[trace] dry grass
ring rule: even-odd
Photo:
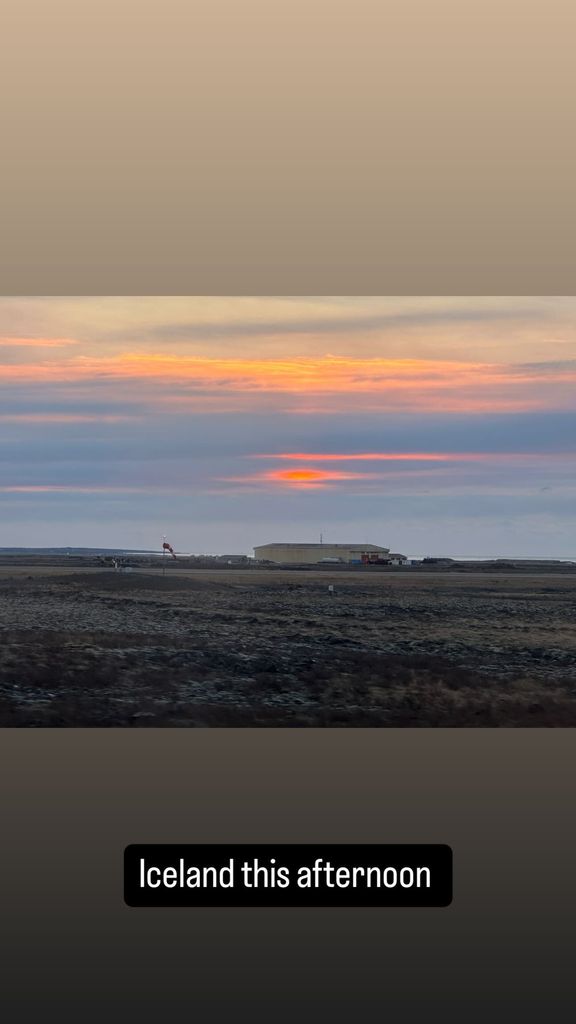
[[[41,637],[39,642],[5,646],[0,672],[0,725],[23,727],[63,726],[130,727],[155,726],[309,726],[354,727],[385,726],[423,727],[534,726],[576,726],[576,682],[556,688],[521,677],[504,683],[437,658],[421,656],[406,657],[348,652],[319,660],[306,658],[288,674],[265,662],[247,677],[244,666],[225,653],[219,659],[199,650],[173,652],[169,646],[156,648],[153,661],[138,657],[136,638],[131,637],[132,655],[105,648],[110,638],[91,636],[84,649],[67,649],[65,637]]]
[[[55,726],[273,726],[382,727],[576,726],[576,579],[483,579],[350,576],[337,585],[337,596],[328,597],[325,575],[224,573],[196,576],[121,575],[103,572],[50,576],[33,572],[0,580],[0,726],[32,727]]]

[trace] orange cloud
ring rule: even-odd
[[[113,386],[131,381],[146,385],[146,400],[155,405],[172,399],[168,389],[186,386],[191,393],[172,396],[181,408],[194,407],[209,398],[214,412],[230,404],[230,396],[244,400],[243,408],[254,408],[256,399],[283,395],[284,412],[337,411],[342,408],[389,409],[459,412],[491,412],[570,407],[574,404],[576,369],[565,366],[544,365],[535,376],[534,368],[492,363],[418,359],[350,358],[327,356],[317,358],[263,359],[202,358],[137,352],[108,357],[89,356],[1,366],[0,376],[4,381],[18,383],[108,383]]]
[[[95,486],[73,485],[42,485],[0,485],[0,493],[62,493],[66,494],[81,493],[89,494],[112,493],[149,493],[149,489],[128,487]]]
[[[337,481],[377,479],[377,474],[367,473],[357,473],[334,470],[329,471],[320,469],[297,468],[292,470],[277,469],[257,474],[240,477],[233,477],[221,478],[227,482],[264,484],[268,483],[284,485],[297,488],[322,487]]]
[[[54,413],[0,413],[0,422],[54,424],[79,423],[116,423],[128,421],[133,421],[135,417],[126,415],[92,414]]]
[[[466,466],[471,473],[473,467],[491,466],[495,464],[516,465],[538,467],[538,472],[552,460],[559,462],[572,462],[576,457],[576,452],[540,452],[534,453],[496,452],[403,452],[312,453],[292,452],[273,454],[257,454],[244,456],[250,459],[266,459],[292,461],[301,463],[293,468],[276,468],[254,474],[222,478],[222,482],[264,486],[271,485],[290,488],[305,489],[329,486],[339,482],[356,481],[378,481],[382,484],[411,479],[431,478],[437,483],[448,477],[453,480],[455,475],[461,477]],[[386,464],[378,472],[352,472],[334,468],[325,469],[305,464],[312,462],[380,461]],[[435,463],[435,468],[409,468],[413,463]]]
[[[285,453],[255,454],[246,457],[260,459],[275,459],[297,461],[335,461],[339,462],[352,461],[380,461],[403,462],[417,461],[432,462],[482,462],[505,461],[529,461],[537,459],[568,459],[576,457],[576,452],[524,452],[520,453],[506,452],[444,452],[440,453],[420,452],[374,452],[352,453]]]
[[[66,338],[32,338],[12,337],[2,336],[0,339],[0,346],[7,347],[51,348],[78,345],[77,340]]]
[[[338,480],[349,479],[357,479],[370,477],[374,474],[357,473],[353,473],[338,471],[332,471],[301,469],[293,470],[275,470],[265,475],[267,479],[272,479],[290,483],[293,482],[308,482]]]

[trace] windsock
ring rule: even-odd
[[[171,545],[166,541],[164,541],[163,546],[163,551],[167,551],[171,554],[174,559],[176,559],[176,556],[174,551]]]

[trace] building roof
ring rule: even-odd
[[[336,548],[346,550],[369,551],[379,551],[387,553],[390,549],[376,545],[367,543],[353,543],[349,544],[325,542],[321,544],[318,542],[312,543],[300,542],[270,542],[268,543],[255,546],[254,550],[265,547],[300,548],[317,549]]]

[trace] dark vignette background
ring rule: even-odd
[[[571,0],[295,0],[99,0],[4,0],[0,41],[0,115],[2,131],[0,290],[3,294],[571,294],[576,258],[576,136],[572,129],[576,74],[572,50],[576,15]],[[242,731],[3,730],[0,734],[0,914],[2,1011],[9,1022],[132,1020],[217,1022],[228,1020],[486,1021],[572,1021],[573,985],[576,733],[562,730]],[[127,842],[312,842],[447,842],[454,848],[455,900],[446,910],[134,910],[122,902],[122,851]]]
[[[9,1021],[133,1019],[179,1021],[333,1019],[415,1021],[567,1021],[573,1019],[574,861],[574,735],[572,731],[508,730],[102,730],[12,731],[3,733],[2,810],[2,864],[3,1000],[10,1006]],[[454,903],[446,909],[134,909],[123,905],[123,849],[127,842],[448,842],[454,850]]]

